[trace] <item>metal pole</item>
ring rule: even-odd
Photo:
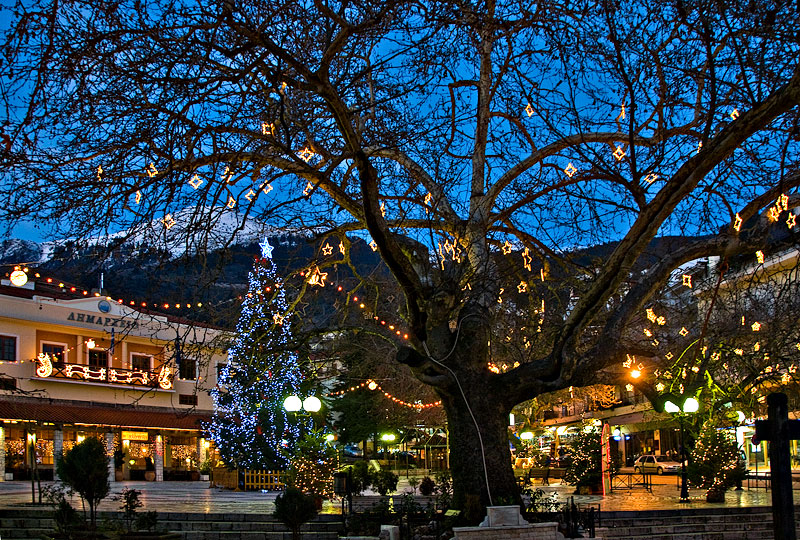
[[[690,502],[688,488],[688,484],[686,462],[686,451],[684,437],[684,422],[683,415],[679,415],[681,448],[681,490],[679,502],[684,503]]]

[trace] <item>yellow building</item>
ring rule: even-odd
[[[220,330],[194,325],[173,317],[149,312],[101,295],[39,278],[18,286],[5,279],[0,282],[0,473],[0,479],[53,478],[55,457],[87,436],[103,439],[110,456],[109,474],[111,479],[197,479],[199,465],[208,457],[210,442],[203,438],[202,423],[211,417],[214,405],[208,391],[216,382],[217,371],[226,361],[225,344],[228,337]]]

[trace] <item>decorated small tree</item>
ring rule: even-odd
[[[82,499],[89,507],[90,522],[93,529],[96,524],[97,504],[110,493],[110,485],[108,474],[109,457],[106,453],[105,447],[101,441],[92,437],[87,437],[86,439],[76,444],[57,461],[57,471],[59,476],[66,485],[79,494]]]
[[[589,431],[582,430],[574,440],[571,446],[572,452],[572,460],[565,473],[565,479],[568,484],[573,485],[579,490],[600,485],[602,479],[601,434],[593,428]]]
[[[289,418],[283,406],[285,398],[299,393],[302,376],[297,354],[286,349],[291,335],[291,329],[284,289],[271,257],[273,249],[266,239],[261,245],[263,258],[257,258],[249,277],[249,289],[243,300],[241,315],[237,324],[236,337],[229,351],[229,362],[221,371],[217,387],[212,390],[216,411],[209,429],[224,462],[227,466],[255,469],[283,469],[289,466],[289,451],[298,439],[302,428],[310,426],[310,419],[303,417]]]
[[[290,480],[293,485],[304,493],[327,499],[333,495],[333,474],[338,467],[337,453],[327,442],[321,430],[311,430],[298,441],[291,460],[290,471]]]
[[[706,489],[706,502],[723,502],[725,498],[725,492],[743,479],[746,473],[746,469],[740,457],[740,451],[737,443],[728,431],[717,428],[708,422],[703,428],[692,452],[688,472],[690,481],[699,487]]]

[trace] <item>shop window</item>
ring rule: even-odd
[[[92,349],[88,351],[88,366],[95,368],[104,368],[108,367],[108,353],[104,350]]]
[[[198,399],[196,394],[179,394],[179,405],[197,405]]]
[[[188,359],[183,359],[180,364],[179,371],[179,378],[185,380],[195,380],[197,375],[197,368],[196,361]]]
[[[0,335],[0,361],[15,362],[17,361],[17,340],[16,336]]]
[[[58,366],[58,367],[62,366],[65,360],[65,356],[66,346],[62,344],[50,343],[43,342],[41,352],[50,356],[53,361],[54,365]]]
[[[151,371],[151,361],[152,357],[147,355],[143,355],[133,354],[131,357],[131,369],[139,371]]]

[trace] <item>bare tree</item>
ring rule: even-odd
[[[19,3],[4,46],[2,91],[8,119],[3,129],[2,214],[7,223],[33,219],[78,237],[120,231],[151,235],[195,251],[226,242],[252,217],[283,227],[313,228],[347,251],[349,234],[368,234],[405,296],[408,336],[396,356],[440,396],[448,418],[456,504],[467,494],[480,494],[484,503],[517,494],[509,460],[506,416],[515,404],[545,392],[593,383],[632,354],[653,354],[629,339],[630,329],[678,266],[704,256],[730,256],[759,249],[796,204],[799,94],[797,4],[705,1],[664,3],[585,1],[534,4],[521,2],[259,2],[64,2],[33,0]],[[592,261],[580,256],[575,247],[604,244],[607,249]],[[670,249],[653,258],[654,238],[679,236]],[[765,215],[782,195],[788,196],[777,224]],[[319,253],[320,269],[341,262],[337,254]],[[224,238],[209,235],[235,216]]]

